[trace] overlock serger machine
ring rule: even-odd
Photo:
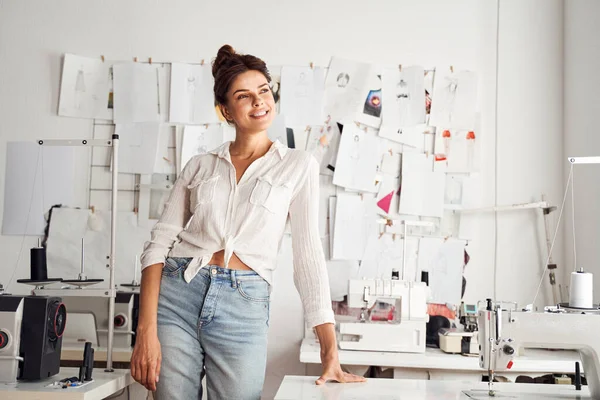
[[[348,308],[361,308],[360,318],[355,321],[339,323],[338,341],[340,349],[355,350],[399,352],[424,352],[426,343],[426,325],[428,321],[427,306],[426,302],[429,289],[424,282],[412,282],[390,279],[361,279],[363,280],[349,280]]]

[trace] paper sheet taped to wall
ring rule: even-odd
[[[34,142],[8,142],[7,147],[2,234],[7,235],[42,235],[46,224],[44,216],[53,205],[58,204],[71,205],[73,201],[74,153],[73,147],[47,146],[41,146]]]

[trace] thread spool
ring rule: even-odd
[[[581,271],[571,272],[569,294],[569,306],[577,308],[593,308],[593,274]]]
[[[47,268],[46,249],[42,247],[38,239],[38,247],[30,248],[30,277],[32,281],[45,281],[48,279],[47,272]]]

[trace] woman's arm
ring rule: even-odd
[[[193,158],[186,166],[175,183],[160,219],[151,231],[151,239],[146,244],[141,257],[142,273],[140,292],[140,306],[136,336],[136,343],[131,360],[131,374],[135,380],[145,386],[148,390],[155,391],[160,372],[161,358],[161,349],[157,331],[157,312],[162,270],[167,255],[179,235],[191,217],[190,208],[190,196],[188,186],[197,169],[198,158]]]
[[[136,344],[132,355],[131,364],[131,373],[133,378],[151,391],[155,391],[160,372],[161,358],[161,351],[160,344],[157,333],[157,314],[158,302],[162,273],[163,263],[158,263],[147,267],[143,270],[142,275],[140,291],[140,305],[137,330],[136,333]]]
[[[292,199],[289,212],[292,234],[292,244],[294,263],[294,282],[302,300],[306,323],[310,327],[315,327],[321,348],[321,359],[323,367],[323,374],[315,383],[322,384],[329,380],[341,382],[362,382],[365,378],[343,372],[339,363],[335,330],[335,321],[331,301],[329,282],[325,258],[322,247],[318,225],[319,197],[319,164],[313,157],[309,155],[307,175]]]
[[[141,280],[139,306],[139,313],[137,330],[138,334],[143,334],[147,332],[156,332],[158,300],[162,273],[163,263],[157,263],[159,264],[154,264],[144,269]]]

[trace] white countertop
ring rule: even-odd
[[[78,376],[78,368],[66,368],[62,367],[57,375],[44,380],[33,382],[19,382],[13,385],[5,384],[0,384],[0,399],[23,400],[100,400],[120,391],[134,382],[129,370],[121,369],[108,373],[101,369],[94,369],[92,374],[93,382],[81,387],[75,387],[66,389],[50,387],[46,387],[49,383],[73,376]]]
[[[314,382],[319,377],[291,376],[286,376],[283,381],[276,395],[275,400],[393,400],[459,400],[500,399],[514,398],[519,399],[591,399],[588,389],[584,386],[581,391],[575,391],[574,386],[533,384],[495,383],[496,396],[489,398],[487,390],[487,383],[480,382],[440,381],[393,379],[369,379],[364,383],[341,384],[332,382],[317,387]]]
[[[427,348],[425,353],[404,353],[339,350],[340,363],[344,365],[354,365],[409,368],[435,370],[481,371],[477,356],[472,357],[445,353],[439,349]],[[527,349],[524,355],[515,358],[511,372],[574,373],[576,361],[580,361],[579,353],[575,351]],[[300,356],[300,362],[320,364],[320,346],[314,339],[307,338],[302,341]]]

